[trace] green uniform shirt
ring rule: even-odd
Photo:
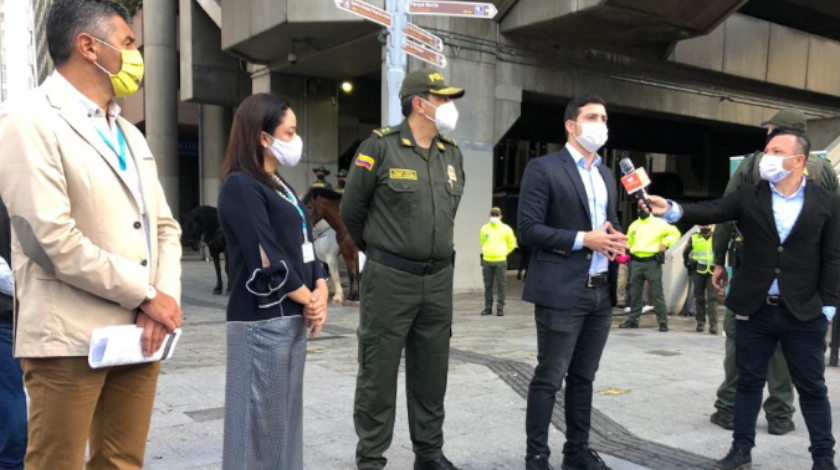
[[[333,188],[332,184],[326,181],[322,181],[316,179],[316,181],[311,184],[310,188],[313,189],[320,189],[333,190]]]
[[[405,119],[400,126],[379,129],[361,144],[349,173],[341,205],[341,216],[351,237],[361,250],[371,247],[408,259],[418,261],[450,259],[454,249],[454,220],[464,190],[465,180],[462,155],[454,139],[440,135],[436,136],[428,150],[418,147]]]

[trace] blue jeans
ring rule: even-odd
[[[737,319],[736,336],[736,362],[739,374],[735,401],[734,420],[734,446],[751,450],[755,445],[755,430],[757,417],[760,411],[769,363],[775,352],[777,345],[781,345],[792,379],[800,398],[800,407],[808,429],[811,445],[810,450],[814,458],[833,457],[835,441],[832,434],[832,416],[824,377],[825,367],[825,339],[829,323],[822,314],[807,322],[799,321],[783,306],[773,306],[765,304],[745,321]]]
[[[0,431],[0,470],[22,470],[27,444],[27,412],[26,401],[23,384],[23,376],[19,361],[13,358],[12,348],[13,326],[10,318],[0,318]]]

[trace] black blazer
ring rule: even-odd
[[[227,321],[258,321],[282,316],[303,315],[303,306],[289,299],[288,295],[305,285],[311,290],[315,288],[317,280],[326,278],[322,265],[317,259],[310,263],[303,263],[303,237],[301,217],[293,205],[282,197],[272,188],[243,173],[231,173],[222,183],[218,200],[220,225],[225,237],[230,266],[230,294],[227,312]],[[300,206],[306,218],[308,240],[313,241],[309,212],[301,201]],[[260,247],[265,251],[270,264],[267,268],[262,266]]]
[[[784,303],[798,320],[807,321],[820,316],[823,305],[837,307],[840,286],[840,197],[813,183],[806,184],[804,206],[786,241],[781,243],[776,226],[772,206],[772,191],[767,181],[756,185],[744,185],[731,195],[719,200],[683,206],[684,215],[681,221],[690,224],[707,224],[736,221],[744,237],[744,253],[742,266],[733,280],[726,304],[729,309],[741,315],[750,315],[761,307],[774,280],[778,277],[780,294]]]
[[[593,230],[591,219],[585,187],[574,159],[565,147],[561,152],[544,156],[530,161],[526,168],[521,186],[518,219],[518,225],[520,242],[533,248],[523,299],[538,305],[559,309],[573,308],[586,284],[593,254],[590,249],[572,250],[578,232]],[[616,182],[611,169],[602,164],[599,168],[608,192],[607,219],[616,230],[621,230],[616,211]],[[610,285],[615,286],[617,263],[610,263]],[[616,290],[611,288],[611,298],[614,306],[616,301]]]

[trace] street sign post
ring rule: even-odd
[[[461,17],[485,19],[492,19],[499,13],[494,4],[481,2],[440,1],[411,1],[409,7],[409,14],[438,16]]]
[[[486,19],[493,19],[499,11],[492,3],[448,1],[430,1],[386,0],[386,11],[362,0],[334,0],[336,7],[344,11],[380,25],[389,30],[386,59],[387,67],[388,107],[386,124],[392,126],[397,125],[402,120],[401,105],[399,94],[406,73],[407,55],[411,56],[441,68],[447,68],[447,57],[443,54],[444,44],[441,38],[407,21],[408,14]]]
[[[342,10],[378,24],[387,28],[391,28],[392,18],[390,13],[369,3],[358,0],[334,0],[337,7]]]
[[[411,23],[407,23],[406,32],[407,37],[412,39],[423,45],[439,52],[444,52],[444,44],[442,39],[435,35]]]
[[[404,47],[404,52],[416,58],[441,68],[446,68],[447,64],[447,58],[441,53],[427,48],[422,45],[411,40],[407,40]]]

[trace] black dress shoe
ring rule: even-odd
[[[704,332],[705,328],[704,325],[697,325],[696,330],[696,332]]]
[[[769,434],[774,435],[779,435],[779,436],[787,434],[795,430],[795,426],[794,422],[790,419],[768,419],[768,430]]]
[[[564,455],[562,470],[610,470],[610,469],[599,456],[597,452],[587,447],[583,447],[577,452]]]
[[[732,447],[726,457],[715,464],[715,470],[737,470],[748,469],[752,467],[752,463],[750,451],[736,447]]]
[[[729,430],[734,430],[734,421],[732,416],[723,415],[719,410],[711,415],[710,422],[724,429]]]
[[[490,307],[486,307],[481,313],[482,316],[488,316],[492,314],[492,310]]]
[[[659,327],[659,331],[662,332],[668,332],[669,330],[667,324],[660,324]]]
[[[497,308],[497,316],[504,316],[504,308]]]
[[[718,330],[716,325],[711,325],[709,331],[709,333],[713,335],[717,335],[718,334]]]
[[[816,458],[812,467],[812,470],[838,470],[834,463],[833,458],[829,457],[822,458]]]
[[[619,325],[619,328],[624,329],[633,329],[638,328],[638,324],[634,323],[633,323],[629,320]]]
[[[434,459],[427,460],[423,461],[415,461],[414,470],[460,470],[456,466],[449,461],[446,457],[442,456]]]
[[[526,457],[526,470],[554,470],[548,462],[548,458],[539,455],[535,455]]]

